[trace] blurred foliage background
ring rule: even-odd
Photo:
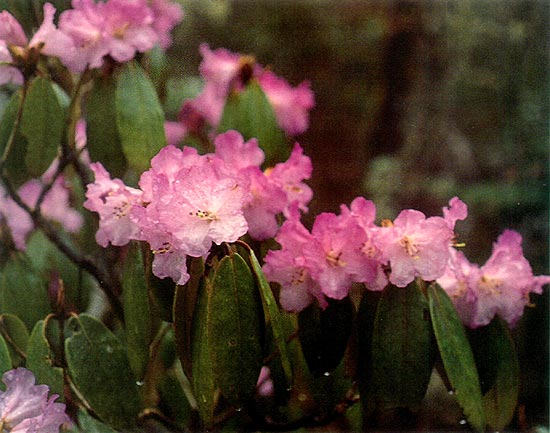
[[[548,273],[549,37],[550,4],[543,0],[434,0],[428,1],[354,0],[180,0],[186,14],[169,52],[170,82],[164,103],[169,117],[175,118],[183,99],[197,93],[201,85],[198,75],[199,44],[206,41],[213,49],[221,47],[253,56],[295,85],[309,79],[316,96],[316,107],[312,113],[309,131],[297,138],[313,161],[314,173],[310,183],[315,192],[308,219],[322,211],[337,211],[340,203],[348,203],[359,194],[376,201],[379,218],[394,218],[401,209],[411,207],[437,216],[452,196],[458,195],[469,205],[470,216],[457,227],[469,259],[483,264],[490,254],[492,241],[506,228],[518,230],[524,237],[524,250],[536,274]],[[519,410],[512,428],[548,424],[548,294],[535,298],[537,308],[529,308],[515,332],[521,359],[522,381]]]

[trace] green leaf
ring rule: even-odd
[[[257,81],[252,80],[242,92],[234,92],[230,94],[225,105],[220,123],[218,127],[218,132],[222,133],[232,129],[240,132],[246,140],[253,138],[257,138],[260,146],[264,151],[266,156],[266,163],[271,164],[283,159],[288,156],[288,149],[285,136],[283,132],[278,125],[273,108],[269,102],[265,94]]]
[[[443,289],[438,284],[431,284],[428,288],[428,294],[430,313],[437,343],[445,370],[458,402],[464,411],[464,413],[472,427],[479,431],[483,431],[485,426],[485,417],[479,380],[473,354],[463,326],[450,299]]]
[[[208,340],[216,382],[220,388],[222,393],[229,402],[239,407],[254,395],[263,359],[261,340],[261,333],[263,326],[263,314],[261,310],[261,304],[250,269],[242,257],[235,253],[228,256],[223,257],[214,271],[212,282],[213,286],[209,296],[207,320]]]
[[[7,371],[13,368],[10,353],[8,347],[4,338],[0,334],[0,377]]]
[[[184,371],[188,377],[192,377],[192,353],[191,349],[192,345],[193,319],[199,292],[199,288],[205,267],[203,258],[193,258],[190,263],[188,270],[190,277],[189,281],[183,286],[177,285],[174,299],[173,316],[173,324],[177,350],[180,361]]]
[[[517,403],[519,388],[519,366],[513,340],[509,330],[504,322],[497,317],[487,326],[472,330],[468,333],[476,362],[482,387],[484,408],[488,426],[495,431],[502,431],[512,420]]]
[[[46,336],[46,322],[40,319],[36,324],[31,333],[28,344],[26,367],[34,373],[37,383],[48,385],[51,392],[59,395],[59,401],[64,401],[64,384],[63,369],[54,365],[55,356]],[[48,322],[55,326],[58,326],[58,322],[56,320]]]
[[[149,346],[153,337],[153,326],[146,282],[145,270],[143,258],[141,253],[140,244],[133,242],[130,246],[126,260],[123,275],[123,301],[124,315],[126,327],[126,337],[128,348],[128,356],[131,367],[135,377],[140,382],[144,377],[149,359]]]
[[[157,154],[166,144],[164,129],[164,115],[153,84],[139,65],[133,61],[124,65],[118,79],[115,95],[116,121],[124,153],[131,167],[139,173],[149,168],[151,158]]]
[[[277,348],[287,383],[292,384],[292,369],[286,343],[286,341],[283,318],[276,301],[270,286],[253,251],[249,249],[251,266],[258,285],[262,301],[266,325],[270,327],[272,331],[275,344]]]
[[[95,80],[86,102],[86,125],[87,146],[90,156],[93,161],[100,161],[113,177],[122,178],[127,168],[128,163],[124,154],[122,146],[121,138],[118,131],[116,118],[115,95],[117,83],[113,75],[103,77],[99,77]]]
[[[89,315],[83,314],[69,319],[68,326],[72,331],[72,335],[66,339],[65,346],[66,357],[70,376],[78,390],[101,420],[117,429],[124,429],[134,426],[140,407],[137,385],[131,371],[125,348],[110,330],[103,324]]]
[[[372,340],[372,367],[370,379],[372,383],[372,392],[376,400],[386,408],[405,407],[414,409],[418,407],[426,392],[435,360],[435,346],[432,335],[427,300],[415,282],[404,288],[389,285],[383,292],[377,308],[374,324]]]
[[[340,363],[344,355],[351,332],[353,309],[351,301],[348,297],[342,300],[329,300],[329,305],[323,311],[317,304],[312,304],[298,314],[299,324],[299,335],[303,350],[310,369],[314,375],[319,376],[334,370]]]
[[[50,165],[57,154],[65,128],[66,112],[62,105],[58,93],[54,88],[51,81],[41,77],[37,77],[31,82],[25,99],[21,121],[21,131],[28,141],[28,145],[25,160],[29,173],[34,176],[40,176]]]
[[[0,313],[10,313],[20,318],[25,324],[28,329],[32,329],[37,321],[43,318],[50,313],[50,304],[47,295],[47,284],[36,274],[34,269],[28,258],[21,254],[17,254],[6,264],[0,276]]]
[[[191,357],[192,373],[191,380],[195,397],[198,405],[200,418],[205,426],[211,426],[218,399],[218,394],[217,387],[214,381],[214,372],[209,349],[210,345],[208,340],[209,336],[207,329],[207,314],[208,294],[212,289],[211,284],[208,278],[204,277],[199,285],[196,307],[193,316],[191,347]]]
[[[78,424],[81,428],[70,430],[71,432],[94,433],[117,433],[117,431],[105,424],[101,422],[94,418],[84,411],[80,410],[77,415]]]
[[[2,314],[0,317],[0,331],[8,346],[13,367],[17,367],[22,363],[25,358],[20,355],[28,353],[27,352],[29,337],[29,333],[26,326],[20,318],[11,314]]]
[[[8,155],[4,168],[7,172],[9,179],[17,185],[21,184],[30,178],[25,165],[25,156],[28,144],[26,139],[21,133],[21,128],[19,128],[14,137],[12,146]],[[22,93],[20,89],[12,95],[5,109],[0,122],[0,155],[3,155],[13,130],[20,106],[22,102]]]
[[[95,283],[92,279],[92,277],[76,265],[64,254],[45,236],[43,232],[38,230],[33,232],[27,241],[27,245],[26,254],[33,265],[37,274],[41,277],[43,281],[49,281],[53,275],[58,275],[63,282],[63,286],[65,291],[65,300],[67,305],[72,305],[76,311],[83,311],[87,308],[90,297],[91,290],[95,287]]]

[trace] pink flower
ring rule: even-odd
[[[152,0],[150,4],[153,14],[153,22],[152,26],[158,37],[160,47],[164,49],[168,48],[172,44],[172,39],[170,33],[173,29],[183,18],[183,12],[179,4],[166,0]]]
[[[278,163],[273,169],[267,169],[266,174],[273,183],[279,186],[285,191],[287,198],[284,210],[285,217],[288,215],[289,206],[295,202],[298,203],[300,210],[307,212],[307,205],[311,200],[313,193],[311,188],[302,181],[310,178],[312,173],[312,166],[310,158],[303,154],[303,150],[299,144],[295,143],[293,150],[288,160],[282,163]]]
[[[507,322],[510,326],[515,326],[522,315],[525,306],[529,304],[529,293],[541,293],[543,285],[550,283],[550,276],[534,276],[531,267],[523,255],[521,234],[507,229],[498,239],[494,245],[491,257],[481,268],[474,264],[469,263],[461,253],[454,253],[448,269],[444,275],[437,281],[447,292],[453,301],[462,320],[467,326],[474,328],[487,325],[497,315]]]
[[[454,234],[446,220],[440,217],[426,218],[422,212],[408,209],[401,212],[396,219],[377,231],[374,241],[375,245],[382,253],[383,262],[388,263],[392,269],[389,278],[391,283],[399,287],[405,287],[418,276],[427,281],[432,281],[443,275],[449,258],[449,248]]]
[[[263,397],[271,397],[274,393],[274,386],[273,382],[271,378],[271,373],[269,367],[263,366],[261,369],[260,373],[256,387],[258,394]]]
[[[355,282],[365,283],[368,289],[376,291],[381,290],[387,285],[388,279],[384,271],[383,266],[382,251],[374,244],[374,239],[379,229],[374,223],[376,216],[376,208],[374,203],[361,197],[358,197],[352,201],[349,210],[345,205],[341,205],[341,218],[345,220],[345,224],[349,227],[358,227],[362,230],[353,229],[353,235],[349,239],[350,248],[347,248],[344,252],[343,259],[350,264],[350,268],[353,273]]]
[[[265,257],[263,269],[267,280],[281,284],[279,298],[280,304],[286,311],[297,312],[307,307],[316,298],[322,308],[326,308],[328,304],[317,282],[312,278],[304,256],[304,252],[308,245],[314,242],[313,236],[309,232],[300,222],[298,209],[294,206],[290,211],[290,218],[284,222],[276,237],[276,241],[281,245],[281,250],[270,250]]]
[[[43,54],[61,57],[73,54],[74,47],[71,40],[60,32],[53,23],[53,18],[56,10],[51,4],[45,3],[43,8],[44,16],[43,22],[33,37],[29,42],[19,22],[7,11],[0,12],[0,62],[12,63],[12,56],[8,49],[8,46],[15,46],[27,49],[31,48],[38,49]],[[17,68],[7,65],[0,66],[0,84],[12,82],[16,84],[22,84],[23,80],[23,75]],[[24,56],[24,50],[21,55]]]
[[[6,391],[0,391],[0,426],[7,429],[12,433],[58,433],[61,425],[71,423],[70,419],[65,412],[65,404],[55,402],[57,394],[48,399],[48,387],[44,385],[35,385],[35,378],[31,371],[22,368],[18,368],[4,373],[3,380],[6,385]]]
[[[92,163],[90,166],[95,175],[95,182],[88,185],[86,195],[87,199],[83,204],[86,209],[97,212],[100,218],[99,228],[96,234],[96,240],[100,246],[106,247],[109,243],[119,246],[127,244],[131,239],[137,239],[139,231],[139,227],[130,217],[131,210],[135,206],[141,205],[142,199],[142,191],[127,186],[119,179],[111,179],[109,174],[100,163]]]
[[[54,183],[42,202],[40,210],[44,217],[61,224],[68,232],[75,233],[79,231],[83,223],[83,219],[80,213],[74,209],[70,207],[70,192],[66,184],[63,176],[59,176]],[[23,251],[26,249],[26,239],[29,234],[34,228],[34,224],[30,216],[4,192],[0,186],[0,218],[4,220],[9,229],[16,248]],[[32,209],[35,207],[44,185],[42,181],[38,179],[31,179],[21,186],[17,192],[24,203]]]
[[[109,55],[118,62],[124,62],[132,59],[136,52],[144,52],[154,47],[158,40],[159,36],[152,27],[154,18],[151,10],[144,0],[110,0],[106,2],[89,0],[72,0],[73,9],[65,10],[61,15],[59,22],[59,30],[72,39],[76,49],[70,57],[61,58],[65,65],[74,72],[82,72],[86,67],[97,68],[103,64],[103,57]]]
[[[277,77],[272,71],[264,71],[258,78],[261,88],[265,93],[274,110],[279,126],[290,136],[294,136],[303,133],[309,127],[309,112],[315,105],[313,93],[308,82],[304,82],[294,89],[284,79]]]

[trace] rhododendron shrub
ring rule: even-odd
[[[41,11],[30,7],[37,29],[24,28],[10,10],[0,12],[0,79],[10,96],[0,121],[0,368],[5,386],[0,391],[0,431],[15,433],[244,430],[287,431],[327,425],[337,416],[357,430],[374,428],[395,407],[412,417],[424,403],[431,378],[440,375],[463,411],[464,420],[473,430],[503,429],[509,424],[518,403],[520,368],[511,333],[548,283],[550,276],[536,276],[522,250],[522,234],[508,229],[497,238],[488,261],[481,266],[468,261],[468,241],[458,230],[469,215],[467,202],[452,196],[439,215],[428,215],[416,209],[403,209],[391,220],[377,218],[377,204],[361,195],[337,211],[309,215],[314,192],[308,184],[315,168],[305,149],[295,138],[307,129],[315,98],[307,80],[294,87],[250,56],[200,45],[202,89],[195,98],[182,101],[178,119],[166,120],[158,91],[166,84],[150,69],[172,40],[171,32],[184,16],[181,6],[170,0],[73,0],[69,8],[58,11],[47,1]]]

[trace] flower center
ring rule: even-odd
[[[405,236],[399,241],[399,245],[404,248],[408,255],[415,259],[418,258],[419,249],[418,248],[412,240],[406,236]]]

